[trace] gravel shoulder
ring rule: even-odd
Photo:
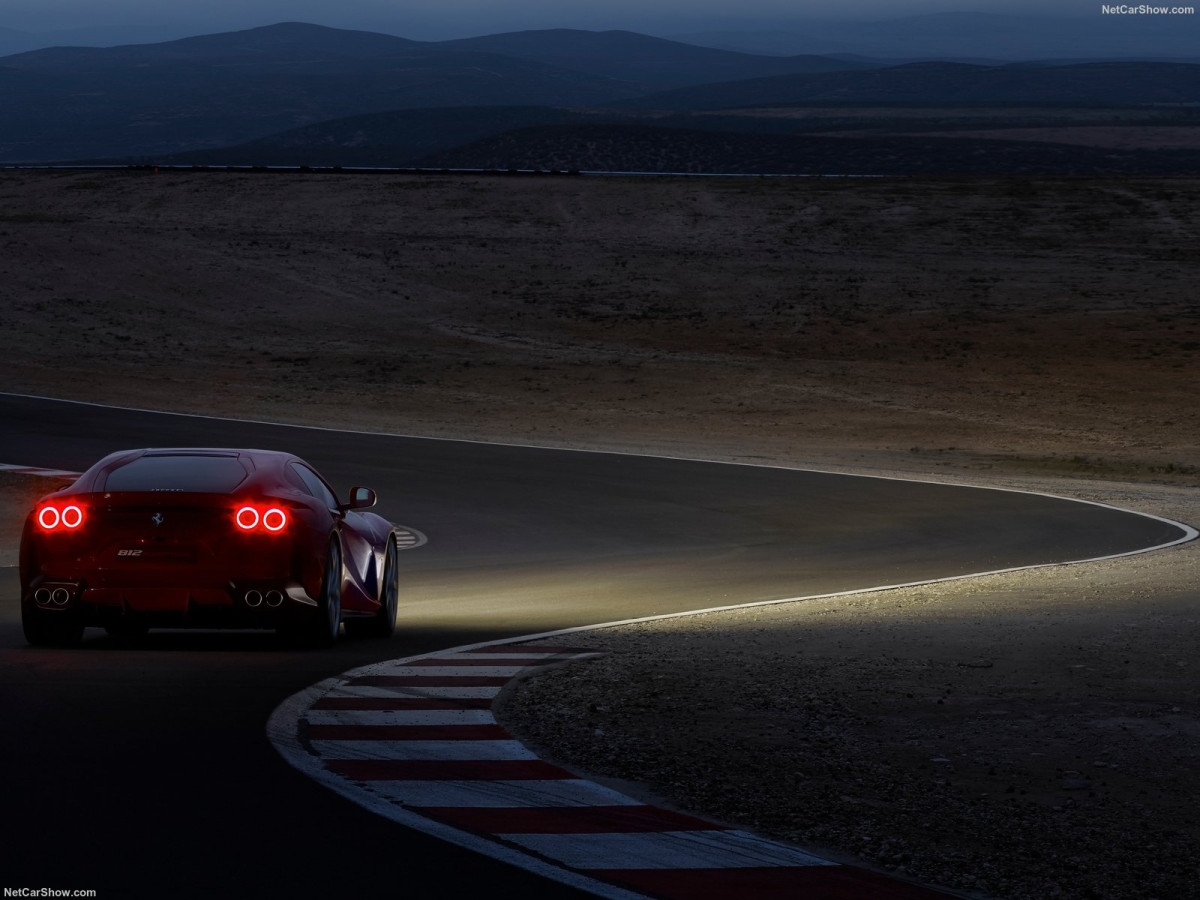
[[[1196,591],[1200,546],[1193,543],[1140,556],[619,626],[576,635],[571,643],[605,655],[523,680],[498,707],[504,725],[556,763],[624,783],[625,790],[900,875],[982,896],[1010,898],[1173,898],[1197,895],[1200,821],[1193,799],[1200,788],[1199,674],[1193,657],[1200,631]],[[1109,484],[1007,480],[1005,486],[1047,490],[1194,522],[1199,511],[1192,490]]]

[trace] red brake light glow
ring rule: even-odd
[[[247,505],[238,509],[235,514],[235,522],[239,529],[246,532],[260,531],[264,530],[271,533],[277,533],[283,530],[287,523],[287,515],[283,510],[277,507],[269,507],[264,512],[253,506]]]
[[[84,516],[81,506],[71,504],[62,507],[47,505],[41,508],[37,514],[37,521],[42,528],[47,531],[52,531],[61,527],[68,530],[73,530],[79,528],[83,521]]]

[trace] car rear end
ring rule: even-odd
[[[268,495],[253,459],[237,451],[147,451],[131,458],[126,455],[92,470],[72,488],[46,498],[28,517],[22,556],[23,603],[36,616],[69,618],[83,625],[114,626],[133,623],[143,627],[221,626],[274,627],[310,613],[314,604],[303,584],[303,572],[313,566],[296,541],[297,509],[286,497]]]

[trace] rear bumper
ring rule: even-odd
[[[42,579],[31,585],[22,600],[28,607],[46,615],[75,616],[86,626],[103,626],[131,622],[160,627],[250,627],[273,628],[306,621],[316,614],[317,603],[300,584],[290,581],[257,579],[231,580],[224,588],[202,587],[91,587],[84,581]]]

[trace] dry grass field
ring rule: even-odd
[[[1157,150],[1200,149],[1200,122],[1190,107],[1130,107],[1126,108],[1039,106],[1010,106],[984,107],[935,107],[926,106],[838,107],[826,106],[747,109],[698,114],[789,120],[806,124],[809,133],[843,137],[913,136],[1041,142],[1121,150],[1138,149]]]
[[[1139,477],[1192,477],[1200,460],[1193,371],[1200,354],[1199,278],[1200,180],[623,179],[300,175],[0,172],[0,351],[4,389],[89,400],[431,434],[669,449],[690,440],[742,459],[776,455],[863,464],[1033,468]]]

